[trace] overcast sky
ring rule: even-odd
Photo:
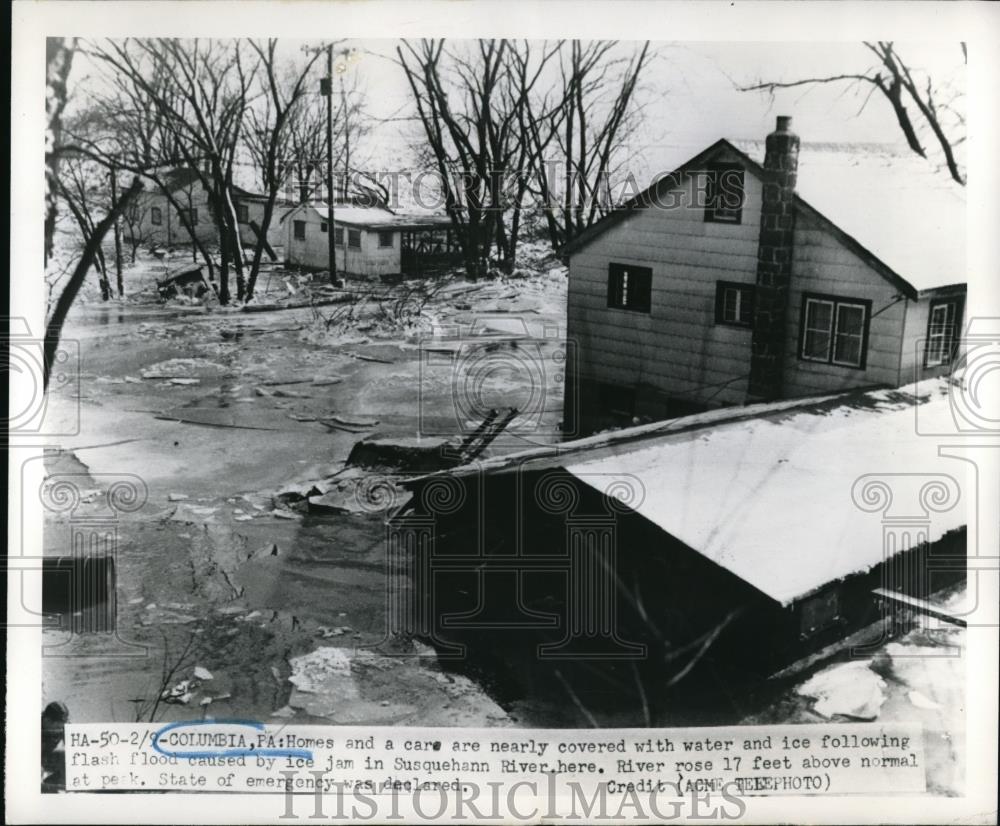
[[[631,144],[636,179],[644,185],[653,174],[669,171],[719,138],[761,139],[773,129],[776,115],[791,115],[794,129],[805,142],[836,143],[875,142],[905,145],[889,105],[877,92],[859,113],[868,85],[853,91],[846,82],[777,91],[773,98],[762,92],[740,92],[736,86],[762,80],[787,80],[864,72],[875,60],[861,43],[664,42],[655,44],[655,55],[643,77],[643,98],[648,101],[644,129]],[[409,147],[423,135],[417,124],[403,119],[412,115],[410,89],[395,59],[396,40],[347,41],[342,47],[354,47],[357,57],[347,69],[367,92],[369,110],[376,119],[394,118],[376,128],[364,153],[382,168],[397,168],[414,162]],[[965,69],[959,44],[897,43],[897,50],[913,67],[930,70],[937,86],[965,89]],[[289,60],[302,60],[304,41],[282,40],[279,52]],[[74,69],[75,81],[86,85],[89,68],[85,61]]]

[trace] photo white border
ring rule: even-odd
[[[1000,184],[998,113],[1000,74],[1000,4],[982,3],[892,2],[581,2],[577,0],[467,0],[454,2],[265,0],[126,2],[15,1],[12,12],[11,225],[11,315],[28,318],[32,330],[42,330],[44,315],[42,264],[44,91],[45,36],[268,36],[314,38],[327,31],[335,37],[378,38],[441,36],[468,38],[484,36],[649,39],[668,41],[856,41],[871,38],[919,41],[966,41],[969,45],[969,295],[967,314],[1000,318],[1000,258],[996,238]],[[170,794],[150,800],[129,795],[39,794],[40,630],[14,628],[8,633],[7,756],[7,822],[152,823],[262,823],[276,821],[283,808],[278,798]],[[744,822],[881,823],[995,822],[997,778],[997,628],[968,630],[967,797],[958,798],[861,797],[749,798]],[[9,531],[17,530],[18,467],[31,453],[22,449],[9,452]],[[979,523],[982,548],[1000,548],[996,514],[986,512]],[[979,472],[986,485],[984,504],[997,503],[995,464]],[[983,577],[991,591],[982,595],[997,602],[996,579]],[[26,532],[25,541],[40,546],[40,530]],[[9,605],[20,596],[11,589],[8,582]]]

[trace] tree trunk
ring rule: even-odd
[[[107,266],[102,247],[98,247],[95,255],[94,268],[98,275],[102,301],[106,302],[110,300],[111,296],[111,287],[107,271]]]
[[[144,187],[137,176],[113,210],[96,226],[93,233],[85,246],[82,256],[67,283],[57,302],[46,327],[44,346],[44,387],[48,386],[51,369],[57,354],[62,327],[74,300],[90,268],[107,232],[128,205]]]
[[[73,61],[75,38],[48,38],[46,44],[46,109],[47,125],[45,137],[45,160],[46,168],[45,183],[44,262],[46,267],[51,256],[57,213],[57,199],[59,158],[56,150],[60,144],[62,127],[61,116],[67,100],[67,80]]]

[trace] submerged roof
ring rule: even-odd
[[[450,226],[452,220],[447,216],[428,214],[400,214],[381,207],[367,207],[349,204],[335,205],[334,218],[336,222],[371,229],[406,229],[437,228]],[[322,220],[326,220],[327,203],[311,202],[299,207],[310,209]]]
[[[724,410],[638,427],[486,461],[479,469],[503,472],[561,468],[598,491],[612,496],[622,479],[642,490],[629,507],[665,532],[781,604],[788,604],[832,581],[869,569],[883,561],[883,528],[888,517],[918,514],[932,498],[921,495],[921,488],[936,474],[949,474],[958,504],[940,513],[928,510],[928,542],[966,524],[964,464],[938,455],[938,441],[917,433],[949,432],[954,429],[946,379],[935,379],[895,390],[860,391],[818,399],[782,402]],[[865,509],[858,484],[868,474],[887,479],[895,499],[885,513],[878,496],[868,500],[876,507]],[[893,552],[900,552],[917,545],[918,531],[914,524]]]
[[[891,280],[898,280],[912,298],[921,291],[965,282],[966,203],[963,188],[935,170],[929,161],[911,154],[901,154],[883,146],[868,144],[801,144],[796,192],[798,208],[826,222],[854,251],[877,260],[870,262]],[[592,240],[635,208],[645,208],[652,191],[661,192],[674,185],[680,174],[691,170],[727,149],[740,155],[752,173],[763,176],[764,141],[728,141],[723,139],[688,161],[640,195],[600,221],[565,247],[570,252]]]

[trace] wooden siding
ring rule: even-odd
[[[285,241],[285,224],[280,220],[282,215],[288,210],[287,206],[275,204],[267,233],[267,241],[272,247],[284,245]],[[258,200],[249,200],[244,202],[248,209],[249,220],[261,225],[263,221],[265,204]],[[248,251],[253,249],[257,243],[257,236],[248,223],[239,223],[240,238],[244,246]]]
[[[814,222],[800,214],[797,220],[793,258],[792,283],[788,313],[783,395],[787,397],[815,395],[874,385],[900,385],[900,347],[907,301],[895,287],[832,235]],[[799,342],[803,293],[816,293],[871,301],[867,355],[864,369],[806,361],[799,359]]]
[[[393,231],[393,246],[389,248],[379,248],[377,231],[361,229],[361,249],[347,248],[348,230],[358,228],[338,223],[336,227],[344,230],[344,246],[337,246],[336,251],[338,271],[355,275],[370,276],[394,275],[401,272],[399,231]],[[327,270],[329,257],[327,232],[321,232],[321,224],[326,222],[310,207],[301,207],[287,215],[284,222],[286,226],[286,259],[288,263],[310,268]],[[306,237],[304,241],[294,239],[294,221],[306,221]]]
[[[630,388],[648,385],[671,397],[712,406],[745,403],[751,351],[751,330],[715,323],[715,297],[717,281],[755,284],[762,183],[747,172],[742,223],[735,225],[706,222],[696,194],[704,184],[704,173],[690,172],[660,201],[678,205],[671,208],[651,207],[637,211],[572,254],[568,295],[568,336],[574,346],[574,363],[568,366],[568,387],[598,382]],[[792,398],[878,385],[898,386],[911,378],[916,341],[926,333],[927,300],[909,301],[877,271],[815,220],[800,213],[796,228],[791,290],[787,317],[783,396]],[[804,361],[799,358],[802,297],[807,292],[871,302],[865,365],[863,369]],[[608,265],[613,262],[648,267],[653,271],[650,314],[607,308]],[[712,160],[728,160],[725,151]]]
[[[647,384],[672,396],[715,404],[744,402],[750,362],[751,330],[715,323],[716,281],[754,284],[761,190],[759,180],[747,173],[743,214],[740,225],[706,222],[698,193],[705,186],[705,174],[691,173],[670,194],[671,208],[653,207],[639,211],[594,240],[571,256],[568,301],[568,335],[576,347],[576,368],[580,379],[629,386]],[[652,268],[651,312],[647,314],[607,308],[608,264],[614,262]]]
[[[169,246],[191,244],[190,236],[165,195],[159,191],[149,191],[140,194],[138,208],[140,217],[139,231],[148,244],[157,244]],[[198,212],[198,222],[195,228],[195,233],[199,241],[208,242],[217,240],[217,232],[205,191],[200,182],[173,193],[173,197],[186,208],[196,208]],[[151,211],[153,207],[161,209],[162,223],[154,226],[151,221]]]
[[[901,384],[917,381],[937,376],[950,374],[954,364],[924,367],[925,343],[927,338],[930,307],[933,300],[945,300],[946,296],[936,297],[930,296],[909,302],[905,317],[901,364]],[[965,330],[966,320],[963,295],[963,306],[960,330]]]

